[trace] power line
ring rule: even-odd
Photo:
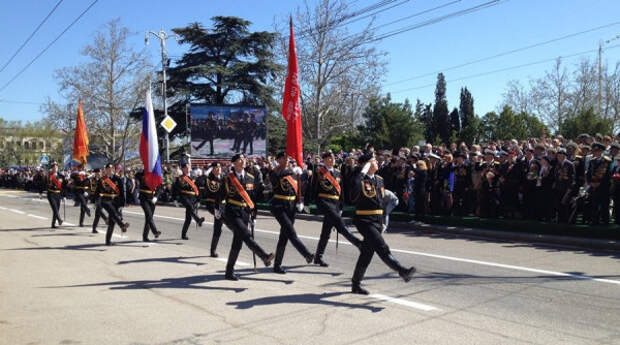
[[[47,20],[55,11],[58,7],[63,1],[64,0],[59,0],[49,13],[47,15],[38,25],[35,29],[30,35],[22,44],[6,63],[0,69],[0,73],[10,64],[17,55],[33,37]]]
[[[377,37],[371,38],[365,42],[369,43],[379,41],[400,34],[417,29],[423,27],[438,23],[448,19],[461,16],[481,10],[487,8],[492,7],[497,5],[504,0],[493,0],[485,3],[462,10],[458,11],[442,16],[435,18],[416,24],[410,26],[404,27],[387,32]]]
[[[555,57],[528,63],[518,65],[494,70],[475,74],[454,79],[446,80],[446,82],[454,82],[488,75],[502,72],[517,69],[550,62],[559,59],[565,59],[587,54],[598,51],[598,49],[592,49],[590,50],[584,51],[568,55]],[[416,87],[399,90],[391,92],[389,93],[394,94],[404,92],[431,87],[437,85],[434,83]],[[620,44],[608,47],[607,49],[612,49],[620,47]]]
[[[52,41],[34,58],[23,68],[12,78],[5,84],[0,88],[0,92],[4,91],[7,87],[25,71],[39,58],[57,41],[80,19],[99,1],[95,0],[75,19]]]
[[[450,6],[457,3],[463,1],[461,0],[455,0],[450,2],[419,12],[415,13],[411,15],[397,19],[391,22],[379,25],[374,27],[373,29],[377,29],[394,24],[399,22],[419,16],[439,9]]]
[[[422,78],[428,76],[434,75],[438,73],[456,69],[481,62],[487,61],[493,59],[511,54],[538,47],[548,44],[574,37],[620,24],[620,21],[611,23],[578,32],[569,34],[556,38],[536,43],[526,46],[510,50],[493,55],[456,65],[433,72],[423,74],[389,83],[384,86],[399,84],[405,82]]]
[[[35,105],[42,105],[43,103],[38,102],[22,101],[16,100],[12,100],[0,99],[0,103],[14,104],[18,104]]]

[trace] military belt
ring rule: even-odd
[[[154,191],[142,189],[140,189],[140,192],[147,194],[153,194],[156,192]]]
[[[293,195],[293,196],[282,195],[278,194],[274,194],[274,198],[276,199],[290,201],[294,201],[296,198],[297,197]]]
[[[340,198],[340,196],[336,195],[323,193],[319,193],[318,196],[322,198],[337,200],[341,199]]]
[[[227,203],[238,206],[243,207],[248,207],[247,203],[238,201],[233,199],[229,199],[228,198]]]
[[[113,194],[103,193],[98,194],[102,197],[104,197],[115,198],[119,196],[118,194]]]
[[[89,187],[81,186],[75,186],[76,189],[86,190],[90,188]]]
[[[48,192],[55,193],[59,193],[62,191],[58,190],[49,190],[48,188]]]
[[[184,194],[193,195],[195,196],[197,194],[193,191],[188,191],[182,190],[181,192]]]
[[[356,210],[355,213],[357,215],[381,215],[383,214],[383,210],[381,209],[378,209],[374,210]]]

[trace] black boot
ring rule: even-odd
[[[239,280],[239,277],[233,273],[227,273],[226,272],[225,277],[226,280],[237,281]]]
[[[322,260],[322,255],[315,255],[314,262],[314,264],[317,264],[321,266],[322,267],[328,267],[328,264]]]
[[[367,295],[369,294],[368,290],[365,289],[361,287],[362,286],[358,283],[353,283],[352,286],[352,293],[357,294],[363,295]]]
[[[313,262],[315,258],[315,255],[313,254],[309,254],[309,255],[305,257],[307,263],[309,264]]]
[[[403,271],[399,272],[399,274],[403,279],[405,282],[409,282],[411,280],[411,276],[416,272],[416,268],[413,266],[409,267],[411,268],[406,269]]]
[[[267,255],[268,256],[262,259],[264,263],[265,266],[268,267],[270,266],[272,262],[275,257],[276,256],[272,253],[271,253]]]
[[[285,274],[286,272],[285,270],[280,267],[282,266],[274,266],[274,272],[280,274]]]

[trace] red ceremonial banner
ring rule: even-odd
[[[287,123],[287,142],[286,151],[287,155],[295,159],[298,165],[302,167],[303,158],[302,149],[301,115],[300,96],[300,89],[298,71],[298,66],[295,45],[293,23],[291,16],[290,23],[289,53],[288,62],[288,72],[285,84],[283,99],[283,105],[282,114]]]

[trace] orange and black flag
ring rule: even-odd
[[[73,159],[86,167],[88,153],[89,153],[88,149],[89,141],[81,102],[79,102],[78,107],[77,118],[75,131],[73,151]]]

